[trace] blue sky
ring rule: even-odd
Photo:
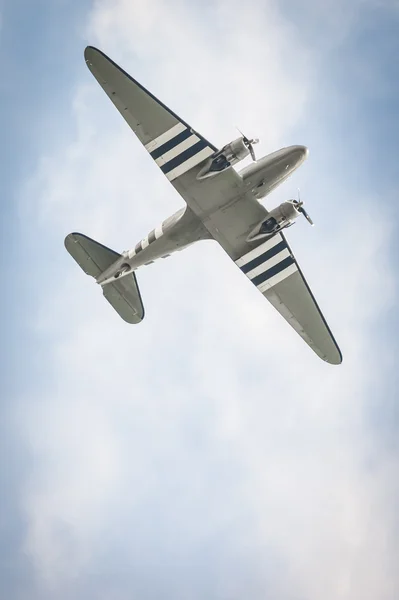
[[[204,598],[219,599],[272,597],[279,600],[394,599],[398,597],[398,394],[397,355],[398,245],[394,228],[398,217],[397,184],[399,9],[396,2],[301,2],[248,2],[244,13],[237,0],[185,5],[176,1],[105,0],[78,2],[2,3],[0,39],[3,78],[1,100],[3,208],[2,231],[2,268],[7,285],[2,314],[2,468],[0,475],[0,594],[12,600],[30,598]],[[258,156],[285,145],[303,143],[310,147],[310,158],[293,177],[266,200],[267,207],[293,196],[298,185],[317,226],[311,229],[303,222],[290,230],[290,242],[343,351],[344,364],[336,369],[320,362],[213,244],[206,242],[137,274],[147,313],[142,326],[132,329],[119,322],[92,282],[82,274],[64,250],[63,237],[72,230],[79,230],[120,251],[129,247],[182,204],[180,199],[162,178],[86,68],[82,55],[86,44],[97,45],[213,142],[219,146],[236,136],[235,125],[260,138]]]

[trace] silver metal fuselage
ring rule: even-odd
[[[121,257],[97,279],[98,284],[103,285],[115,279],[116,274],[121,277],[140,267],[151,263],[160,258],[164,258],[200,240],[217,238],[211,227],[212,220],[218,222],[218,213],[223,212],[224,228],[225,233],[230,229],[232,237],[237,245],[240,238],[244,239],[256,224],[237,216],[245,214],[246,195],[250,194],[258,200],[266,196],[274,189],[284,181],[303,163],[307,156],[309,150],[304,146],[297,145],[281,149],[266,156],[248,166],[239,172],[240,186],[234,199],[234,212],[228,211],[226,207],[210,200],[211,209],[199,217],[187,206],[181,209],[167,219],[160,225],[152,231],[129,251],[123,253]],[[232,200],[228,199],[224,205],[231,205]],[[219,243],[223,245],[223,241],[218,239]]]

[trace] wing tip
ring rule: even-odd
[[[335,348],[336,352],[333,353],[333,354],[321,356],[322,359],[326,362],[332,365],[338,365],[342,364],[343,360],[343,356],[339,347],[335,344]]]
[[[86,64],[91,71],[92,64],[96,57],[100,56],[111,62],[113,62],[106,54],[94,46],[89,45],[85,48],[84,53],[84,57]]]
[[[90,45],[87,45],[84,51],[84,57],[86,61],[89,59],[91,54],[94,53],[101,53],[101,51],[95,47]]]

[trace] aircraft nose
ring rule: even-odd
[[[309,153],[309,149],[305,146],[301,146],[301,151],[303,152],[303,156],[305,160],[308,157]]]
[[[298,146],[294,146],[293,149],[294,153],[298,155],[302,160],[304,160],[308,157],[309,153],[309,149],[305,146],[301,145],[296,145]]]
[[[292,167],[295,168],[299,167],[306,159],[308,157],[309,151],[307,147],[303,145],[296,145],[290,147],[287,153]]]

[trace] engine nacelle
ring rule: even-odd
[[[246,158],[249,154],[249,150],[242,137],[241,137],[223,147],[224,148],[219,152],[224,155],[227,161],[232,165]]]
[[[289,226],[292,225],[295,220],[300,214],[293,203],[294,202],[286,201],[268,213],[267,218],[256,226],[252,231],[247,238],[248,242],[268,237]]]
[[[225,169],[233,165],[247,157],[251,153],[244,141],[245,138],[241,137],[226,145],[212,156],[198,174],[196,179],[202,179],[216,175]]]

